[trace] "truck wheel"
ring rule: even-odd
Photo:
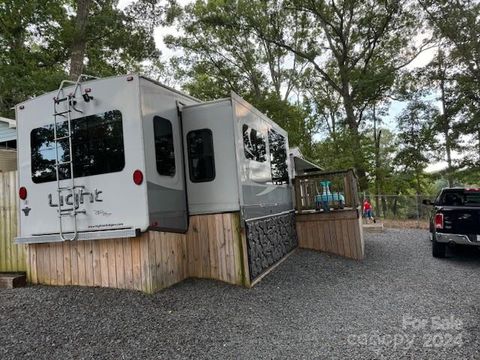
[[[446,254],[446,244],[444,243],[440,243],[434,240],[433,238],[432,245],[432,253],[433,257],[438,258],[445,258]]]

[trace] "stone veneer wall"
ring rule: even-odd
[[[250,277],[252,281],[298,246],[298,241],[295,222],[295,213],[293,212],[274,215],[265,218],[248,220],[246,222],[246,231],[248,258]]]

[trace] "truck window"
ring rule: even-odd
[[[172,125],[170,121],[155,115],[153,120],[154,126],[155,150],[157,172],[161,175],[173,177],[176,171],[175,160]]]
[[[123,170],[125,163],[122,118],[121,111],[113,110],[102,113],[83,117],[71,120],[71,130],[74,173],[75,178],[117,172]],[[54,123],[31,130],[30,137],[32,182],[37,183],[56,181],[55,160]],[[57,141],[58,157],[59,162],[66,162],[70,160],[70,155],[68,138]],[[57,139],[68,135],[68,122],[57,122]],[[59,180],[70,178],[70,164],[59,165]]]
[[[480,190],[476,189],[472,190],[473,189],[466,189],[464,194],[465,196],[465,205],[468,206],[480,206]]]
[[[198,130],[190,131],[187,135],[187,143],[190,179],[194,183],[211,181],[215,179],[215,168],[214,153],[212,131],[209,129]]]
[[[468,189],[453,189],[451,190],[446,190],[440,197],[439,205],[448,206],[480,206],[480,191],[476,190]]]
[[[252,128],[245,124],[244,123],[242,130],[243,134],[244,148],[244,152],[246,159],[253,160],[259,162],[266,162],[266,142],[265,137],[262,133],[257,130]]]
[[[269,147],[270,153],[272,182],[275,184],[289,184],[289,179],[287,159],[286,141],[283,136],[272,129],[268,133]]]

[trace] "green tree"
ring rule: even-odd
[[[395,160],[401,171],[411,176],[415,183],[416,195],[422,194],[422,178],[424,170],[430,162],[429,152],[435,148],[434,129],[433,131],[434,120],[438,115],[438,110],[429,103],[417,99],[413,99],[407,106],[397,119],[399,131],[398,138],[398,152]]]
[[[159,54],[155,46],[152,29],[147,24],[139,12],[142,7],[134,8],[136,4],[148,0],[139,0],[130,7],[124,10],[117,9],[117,1],[83,0],[62,0],[58,1],[48,0],[21,1],[17,0],[4,0],[0,6],[0,115],[13,117],[12,106],[26,99],[55,89],[62,79],[66,78],[68,73],[74,79],[81,71],[98,76],[103,76],[134,71],[140,71],[145,60],[157,60]],[[161,6],[164,2],[154,1],[153,6]]]
[[[288,131],[291,146],[299,146],[306,156],[312,153],[312,136],[316,126],[309,114],[309,104],[294,103],[291,98],[299,83],[303,64],[298,62],[287,50],[254,36],[249,30],[243,30],[232,26],[239,14],[246,11],[244,7],[255,6],[256,2],[245,3],[226,0],[197,1],[193,4],[187,5],[183,10],[183,15],[178,22],[184,32],[177,36],[166,36],[165,41],[171,48],[183,50],[184,55],[173,60],[176,68],[176,76],[182,80],[184,90],[200,99],[210,100],[228,96],[232,90],[242,96]],[[269,14],[257,13],[257,20],[279,30],[289,25],[279,22],[269,23]]]
[[[30,96],[37,95],[54,88],[65,75],[63,70],[64,60],[68,57],[67,53],[59,40],[62,32],[61,28],[67,19],[67,15],[64,6],[66,2],[49,0],[22,1],[16,0],[5,0],[0,6],[0,116],[13,117],[14,113],[11,109],[15,104],[26,99]]]
[[[419,0],[434,30],[437,37],[446,51],[444,62],[450,64],[448,82],[453,83],[455,98],[455,104],[459,119],[456,129],[461,135],[465,135],[470,139],[476,139],[476,146],[465,149],[464,160],[458,166],[474,166],[478,168],[480,164],[480,43],[478,35],[480,31],[480,2],[471,0],[459,0],[455,1],[443,0]],[[448,114],[448,108],[444,113]]]
[[[266,10],[270,5],[264,2],[257,6],[251,6],[249,16],[238,16],[237,27],[252,29],[263,39],[287,50],[310,65],[313,75],[340,96],[341,100],[343,117],[351,139],[351,145],[348,150],[352,155],[363,189],[367,186],[365,155],[362,150],[361,127],[364,121],[364,113],[371,106],[384,99],[392,92],[396,78],[403,68],[408,65],[425,46],[416,47],[411,40],[419,30],[419,23],[414,7],[410,1],[383,1],[335,0],[330,2],[318,1],[292,0],[282,2],[281,10],[272,14],[273,19],[284,10],[289,11],[290,23],[294,23],[294,19],[301,19],[302,26],[280,32],[273,31],[263,23],[256,21],[255,14]],[[298,42],[298,38],[306,40]]]

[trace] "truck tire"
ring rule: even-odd
[[[445,258],[446,254],[446,244],[444,243],[440,243],[434,240],[433,238],[432,245],[432,253],[433,257],[438,258]]]

